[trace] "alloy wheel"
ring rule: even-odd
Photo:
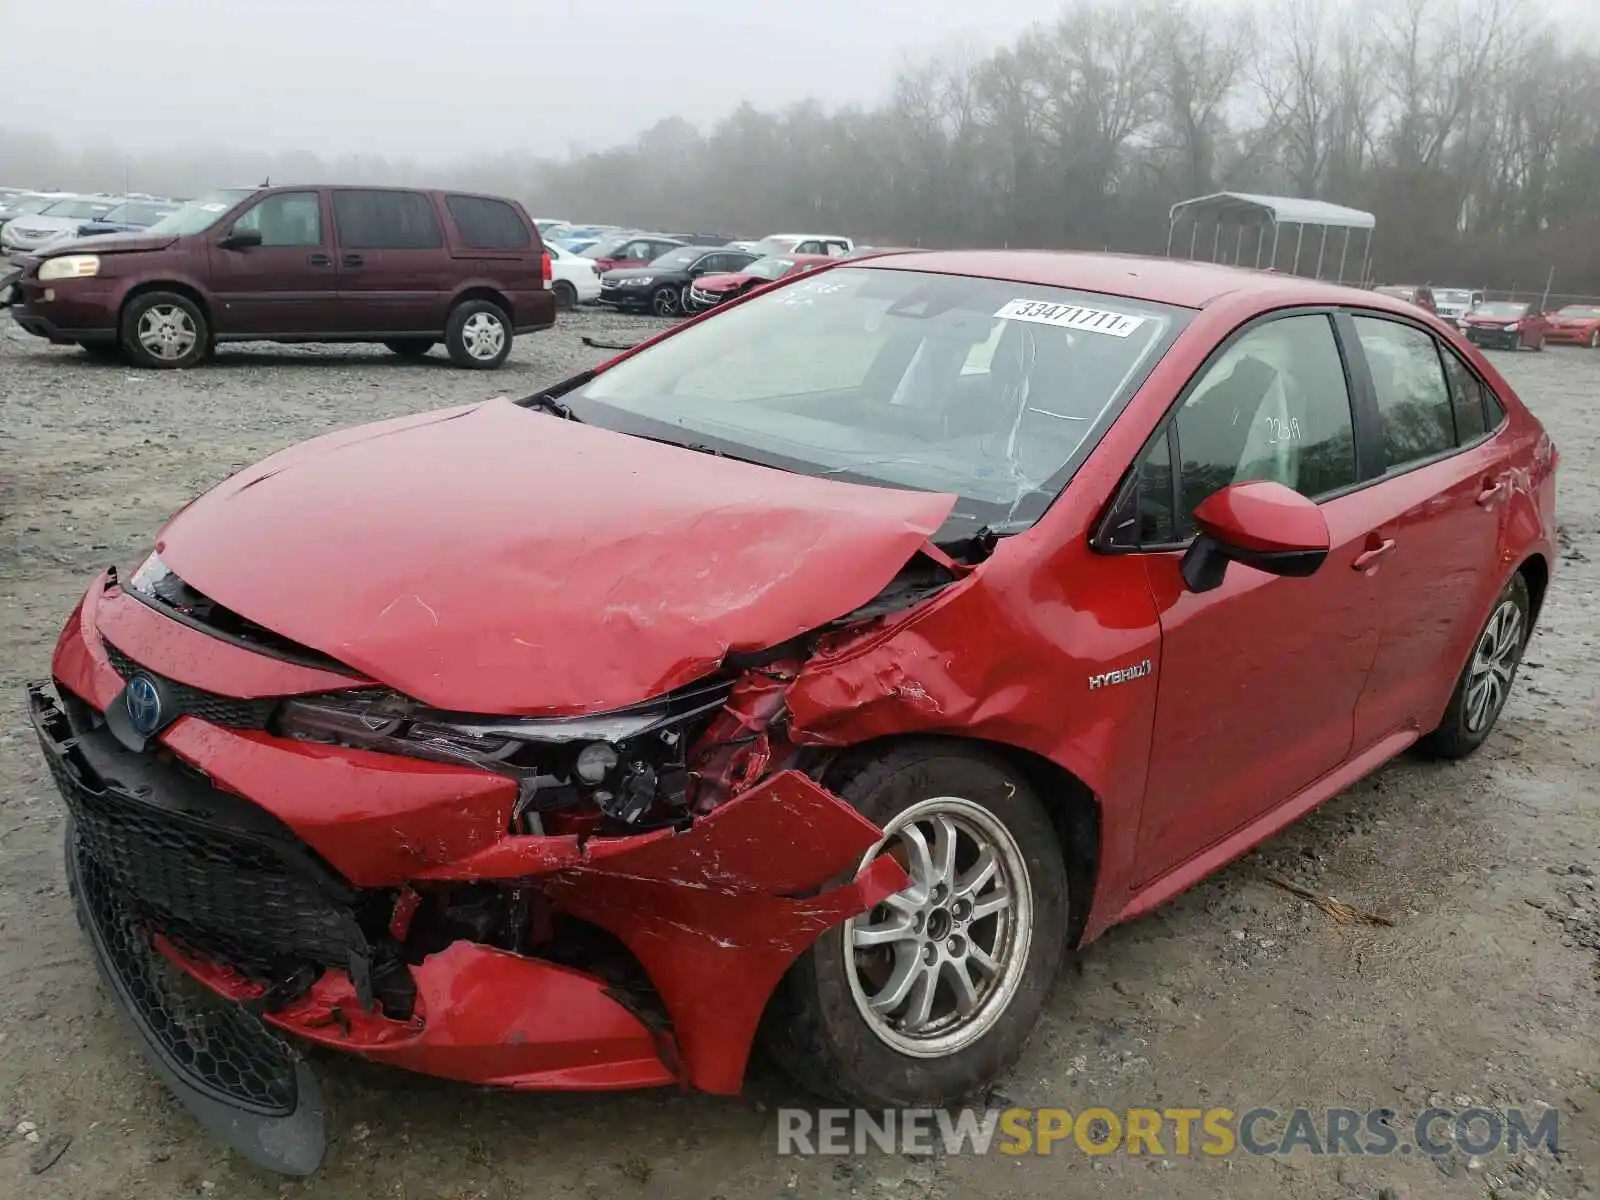
[[[863,865],[884,852],[898,860],[910,878],[910,886],[847,924],[843,941],[846,973],[858,1013],[876,1036],[897,1051],[918,1058],[945,1057],[979,1040],[1005,1012],[1021,981],[1033,932],[1032,892],[1025,859],[1013,835],[988,809],[960,797],[940,796],[910,806],[886,826],[884,837],[863,859]]]
[[[500,354],[505,344],[505,327],[499,319],[489,312],[480,311],[467,318],[461,329],[462,344],[472,358],[482,361],[490,361]]]
[[[1498,715],[1506,700],[1523,649],[1524,621],[1521,609],[1513,600],[1507,599],[1501,602],[1490,619],[1474,652],[1466,689],[1464,716],[1466,730],[1475,734],[1487,728]]]
[[[176,304],[156,304],[140,315],[136,331],[136,337],[141,347],[152,356],[162,361],[173,362],[181,360],[193,349],[198,339],[198,333],[190,314]]]
[[[678,308],[678,297],[676,292],[669,288],[660,288],[652,298],[652,310],[656,315],[665,317],[676,315]]]

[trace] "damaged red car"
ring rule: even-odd
[[[259,1164],[305,1174],[323,1157],[325,1111],[305,1042],[449,1079],[527,1089],[689,1088],[735,1093],[758,1037],[810,1089],[868,1105],[933,1105],[976,1094],[1014,1060],[1037,1021],[1063,955],[1179,892],[1409,746],[1460,757],[1485,741],[1504,704],[1553,565],[1555,448],[1495,369],[1440,322],[1406,303],[1282,275],[1115,256],[934,252],[842,264],[776,282],[544,392],[385,421],[287,448],[178,511],[137,570],[95,578],[59,638],[51,681],[29,685],[32,721],[67,806],[66,871],[96,962],[158,1072],[201,1122]]]

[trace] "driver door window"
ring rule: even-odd
[[[318,246],[323,244],[320,202],[317,192],[291,192],[268,196],[236,220],[232,227],[234,232],[257,231],[262,234],[262,247]]]

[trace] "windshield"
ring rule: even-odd
[[[1474,311],[1474,315],[1496,318],[1509,317],[1519,317],[1525,315],[1528,309],[1528,303],[1504,302],[1488,302],[1481,305]]]
[[[615,251],[620,249],[634,239],[631,234],[626,236],[613,236],[601,238],[595,242],[587,249],[581,252],[587,257],[600,258],[608,257]]]
[[[200,197],[185,204],[150,227],[148,232],[154,235],[182,236],[201,232],[211,227],[227,212],[243,200],[254,194],[256,189],[222,189]]]
[[[1600,306],[1590,305],[1569,305],[1559,309],[1556,315],[1564,317],[1588,320],[1600,319]]]
[[[689,247],[668,251],[650,262],[650,266],[669,270],[684,269],[690,266],[707,252],[703,248],[695,247]]]
[[[1465,306],[1470,304],[1472,296],[1470,291],[1466,289],[1439,289],[1434,292],[1437,304],[1453,306]]]
[[[754,261],[743,268],[743,272],[763,279],[774,280],[779,278],[787,271],[794,266],[794,260],[790,258],[771,256]]]
[[[951,519],[961,524],[1027,524],[1039,517],[1109,421],[1190,316],[1186,311],[1134,300],[989,279],[864,268],[841,268],[800,278],[681,332],[603,372],[568,398],[578,419],[631,433],[713,450],[809,474],[958,494],[968,502]]]
[[[145,202],[133,202],[111,209],[101,219],[108,223],[116,223],[140,226],[148,226],[176,211],[179,205]]]
[[[101,201],[82,199],[60,200],[41,211],[38,215],[73,220],[87,220],[100,217],[117,206],[117,202],[112,200]]]
[[[47,196],[34,195],[11,201],[6,204],[6,212],[11,216],[38,214],[44,209],[57,202],[58,198]]]

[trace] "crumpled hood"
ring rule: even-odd
[[[173,235],[154,236],[141,232],[109,233],[78,237],[49,247],[50,253],[44,257],[53,256],[59,252],[83,253],[122,253],[161,250],[166,248],[178,239]],[[76,222],[74,228],[83,222]]]
[[[746,283],[759,278],[748,273],[723,273],[703,276],[696,280],[696,286],[707,292],[720,292],[737,289]]]
[[[859,607],[878,593],[948,516],[956,497],[813,478],[703,454],[529,411],[503,399],[349,429],[290,448],[231,478],[172,517],[156,544],[164,564],[192,586],[227,607],[434,706],[467,712],[564,715],[602,711],[658,695],[707,674],[730,652],[771,646]]]

